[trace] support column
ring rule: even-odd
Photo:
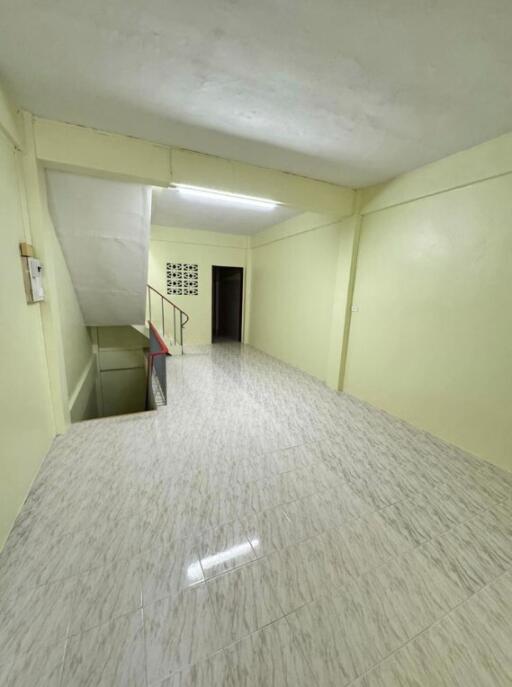
[[[338,391],[343,389],[345,371],[349,339],[353,299],[361,225],[360,203],[361,197],[357,191],[355,213],[350,217],[340,222],[338,257],[331,320],[331,328],[326,380],[327,386]]]

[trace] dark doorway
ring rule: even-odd
[[[212,266],[212,342],[223,340],[241,341],[242,325],[243,279],[243,268],[237,267],[230,267]]]

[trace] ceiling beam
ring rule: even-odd
[[[170,173],[169,151],[167,147],[138,139],[104,132],[86,127],[34,117],[34,129],[36,141],[36,155],[45,167],[95,176],[159,186],[166,186],[171,182]]]
[[[171,171],[173,182],[199,186],[248,195],[269,198],[284,204],[307,211],[330,213],[340,217],[352,215],[354,200],[354,191],[349,188],[280,171],[181,149],[171,149]]]
[[[13,102],[9,97],[6,90],[0,82],[0,131],[4,131],[11,143],[21,150],[22,146],[22,129],[19,115]]]
[[[341,218],[352,214],[354,199],[354,190],[345,187],[275,170],[181,149],[177,149],[143,140],[66,123],[35,117],[34,123],[37,157],[45,167],[89,175],[137,182],[157,186],[166,187],[173,183],[183,183],[237,193],[271,198],[286,205],[309,211],[331,213]]]

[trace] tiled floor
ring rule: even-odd
[[[512,684],[512,476],[345,395],[333,393],[311,378],[251,349],[227,344],[194,350],[169,362],[169,405],[158,412],[79,424],[55,441],[0,558],[0,684],[12,686],[113,687],[357,687],[498,687]]]

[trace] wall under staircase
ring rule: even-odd
[[[97,365],[96,388],[98,411],[98,416],[109,416],[144,411],[146,399],[146,352],[149,346],[149,339],[134,328],[122,326],[114,327],[97,327],[91,328],[91,334]]]
[[[151,207],[151,187],[147,186],[48,170],[47,183],[49,208],[61,245],[86,325],[91,326],[112,326],[141,324],[145,323],[145,305],[148,262]]]

